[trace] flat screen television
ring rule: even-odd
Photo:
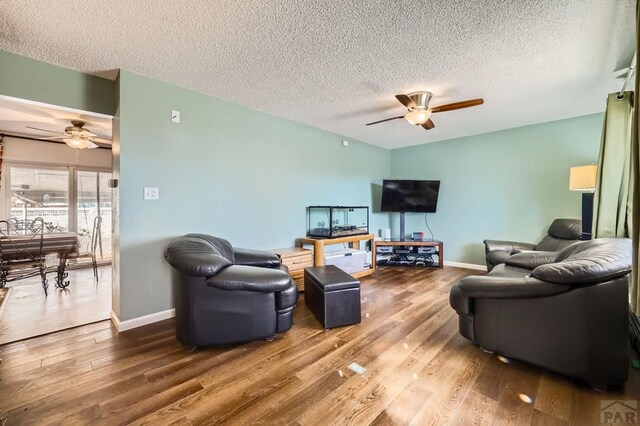
[[[440,184],[438,180],[384,180],[382,190],[381,211],[388,212],[398,212],[435,213],[436,211]]]

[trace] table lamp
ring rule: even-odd
[[[590,165],[571,167],[570,171],[569,190],[582,191],[582,240],[588,240],[592,239],[593,202],[596,183],[597,171],[597,165]]]

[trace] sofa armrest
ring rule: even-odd
[[[469,276],[464,278],[457,284],[461,295],[473,298],[530,298],[548,296],[562,293],[570,289],[570,286],[565,285],[548,283],[529,276],[520,278],[481,276]]]
[[[291,282],[291,285],[286,289],[282,291],[276,293],[276,308],[279,310],[285,310],[290,309],[296,306],[298,299],[298,291],[297,286],[295,282]]]
[[[496,266],[503,263],[511,256],[511,252],[507,251],[499,250],[493,250],[495,251],[490,251],[486,253],[486,260],[489,272]]]
[[[243,265],[265,267],[275,267],[280,266],[281,262],[280,258],[274,253],[266,251],[248,249],[238,248],[234,248],[235,265]]]
[[[492,251],[504,251],[512,253],[516,250],[522,251],[525,250],[533,250],[536,246],[533,244],[520,242],[497,240],[484,240],[485,248],[485,252],[488,253]]]
[[[214,275],[208,278],[206,282],[208,286],[214,287],[222,290],[235,291],[277,292],[283,291],[291,287],[291,278],[288,273],[280,269],[275,269],[243,265],[231,265]]]
[[[555,263],[559,252],[547,251],[522,251],[524,252],[517,253],[509,257],[505,262],[507,265],[527,269],[532,270],[539,266],[551,263]]]

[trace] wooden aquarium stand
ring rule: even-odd
[[[360,249],[361,242],[371,241],[372,251],[375,249],[373,241],[375,237],[373,234],[365,234],[363,235],[357,235],[334,238],[330,239],[326,238],[315,238],[305,237],[298,239],[298,245],[313,245],[313,250],[314,266],[320,266],[324,265],[324,249],[326,245],[345,244],[349,244],[352,249]],[[372,263],[370,268],[366,268],[365,270],[351,274],[353,277],[358,278],[370,275],[375,272],[375,268],[376,268],[372,252]]]

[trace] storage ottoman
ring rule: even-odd
[[[325,329],[361,323],[360,281],[333,265],[325,265],[327,266],[307,267],[304,273],[305,303]]]

